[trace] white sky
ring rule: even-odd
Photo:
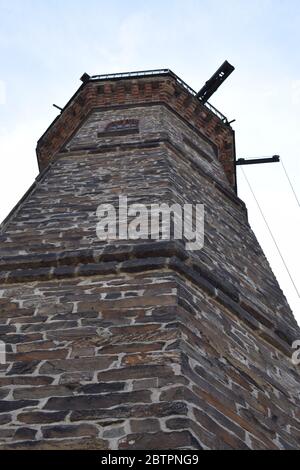
[[[157,68],[170,68],[195,89],[199,89],[226,58],[237,68],[235,72],[210,101],[230,119],[236,119],[237,157],[253,158],[278,154],[282,157],[300,199],[300,135],[299,131],[300,83],[299,45],[300,41],[300,2],[296,0],[154,0],[146,2],[113,0],[109,2],[100,0],[63,0],[0,0],[0,221],[4,218],[28,188],[37,174],[35,148],[37,140],[57,114],[52,104],[63,106],[80,85],[79,78],[85,72],[96,74]],[[299,258],[299,240],[300,210],[289,187],[280,164],[244,167],[297,285],[300,291]],[[239,168],[238,170],[239,195],[247,204],[251,224],[300,324],[300,301],[271,240]]]

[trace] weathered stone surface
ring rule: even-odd
[[[0,442],[3,441],[5,442],[6,439],[12,439],[14,438],[16,434],[15,429],[11,428],[0,428]]]
[[[9,395],[10,390],[8,389],[4,389],[0,390],[0,400],[1,400],[6,397],[7,397],[8,393]]]
[[[17,352],[20,353],[29,353],[46,349],[54,349],[56,346],[54,342],[52,341],[40,341],[38,342],[19,344],[17,346]]]
[[[66,412],[41,412],[35,411],[37,412],[32,412],[22,413],[18,414],[18,421],[28,424],[37,424],[52,423],[63,422],[65,419],[68,413]]]
[[[30,399],[28,398],[36,399],[40,399],[49,397],[49,395],[57,396],[66,396],[73,395],[76,391],[74,386],[70,385],[71,386],[45,386],[47,387],[42,386],[34,388],[29,387],[25,388],[18,388],[14,390],[13,395],[15,399]]]
[[[9,444],[0,445],[0,450],[108,450],[108,441],[101,439],[92,439],[68,439],[33,441],[28,441]]]
[[[93,380],[94,372],[95,371],[82,371],[80,372],[68,373],[64,373],[60,376],[59,383],[60,384],[64,385],[65,384],[75,384],[79,385],[85,382],[89,382]]]
[[[5,341],[6,343],[13,344],[24,343],[22,344],[30,343],[34,341],[39,341],[43,340],[43,338],[42,334],[36,333],[31,333],[29,334],[18,334],[6,335],[1,337],[1,340]]]
[[[160,431],[160,424],[158,419],[141,419],[139,420],[131,420],[130,423],[131,429],[133,433],[151,433]]]
[[[0,415],[0,424],[1,426],[6,424],[10,422],[11,420],[11,415],[7,414],[8,415]]]
[[[36,376],[25,376],[20,375],[18,376],[0,377],[0,386],[14,386],[12,385],[29,386],[48,385],[52,383],[55,379],[53,377],[43,376],[44,375]]]
[[[145,366],[139,366],[124,367],[117,369],[112,369],[108,371],[98,373],[98,381],[110,381],[120,379],[118,380],[130,379],[145,378]],[[166,366],[147,365],[147,377],[160,377],[173,376],[173,372],[171,368]]]
[[[66,360],[48,361],[43,364],[40,369],[40,374],[57,374],[68,371],[69,372],[77,371],[96,370],[94,371],[108,369],[118,357],[112,356],[102,356],[98,358],[81,358],[70,360]]]
[[[40,364],[38,360],[33,361],[19,362],[14,363],[12,367],[8,373],[8,375],[19,375],[23,374],[25,375],[34,373],[36,369]]]
[[[21,353],[16,354],[12,356],[13,359],[17,361],[21,361],[26,362],[47,360],[56,359],[61,359],[66,358],[67,354],[67,351],[62,349],[58,349],[60,350],[39,350],[31,352]]]
[[[135,403],[139,402],[143,403],[147,403],[151,402],[151,393],[147,391],[136,391],[138,392],[124,393],[114,393],[106,394],[100,397],[94,395],[62,398],[50,398],[44,408],[48,410],[91,410],[103,407],[109,408],[117,405],[120,403]]]
[[[17,449],[240,449],[282,449],[299,448],[300,410],[299,392],[300,370],[290,361],[292,341],[300,338],[300,331],[249,225],[244,204],[235,194],[234,134],[231,128],[201,102],[170,73],[160,75],[99,81],[93,79],[83,86],[38,143],[38,153],[41,173],[29,193],[1,227],[0,242],[0,339],[6,342],[7,363],[0,366],[0,448]],[[101,203],[117,205],[120,194],[127,195],[130,202],[147,204],[205,204],[205,243],[203,249],[191,252],[186,249],[185,240],[122,240],[100,241],[96,235],[97,208]],[[119,129],[115,134],[111,129],[134,121],[134,131]]]
[[[111,429],[110,429],[103,432],[103,437],[109,439],[113,439],[118,438],[125,435],[125,428],[123,427],[116,427]]]
[[[109,409],[83,410],[77,410],[72,412],[70,417],[71,421],[96,420],[106,418],[124,418],[135,417],[139,418],[152,417],[165,417],[171,415],[178,415],[187,414],[188,410],[187,404],[180,402],[174,402],[170,403],[166,403],[150,404],[126,406],[119,406]]]
[[[110,382],[108,383],[101,383],[84,385],[78,389],[78,393],[91,394],[99,394],[112,392],[123,391],[127,383],[123,382]]]
[[[154,450],[160,449],[165,450],[183,448],[188,447],[192,447],[197,449],[201,449],[201,445],[197,441],[187,430],[182,432],[175,432],[165,433],[161,432],[152,434],[133,434],[129,435],[125,438],[119,441],[119,448],[129,450],[141,450],[145,449]]]
[[[37,433],[37,431],[33,429],[29,428],[21,427],[17,429],[13,438],[19,441],[24,440],[34,440]]]
[[[80,425],[64,425],[54,426],[42,427],[42,433],[44,438],[49,439],[55,438],[82,437],[96,437],[98,434],[98,430],[95,426],[88,424],[84,424]]]
[[[0,413],[5,413],[23,408],[27,407],[32,406],[32,407],[38,405],[38,401],[32,400],[23,400],[5,401],[1,400],[0,403]]]

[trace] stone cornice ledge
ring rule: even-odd
[[[291,344],[297,337],[297,331],[285,329],[284,336],[279,327],[262,313],[256,310],[241,298],[239,291],[229,282],[225,281],[206,269],[201,262],[189,256],[182,245],[178,242],[161,241],[151,243],[127,245],[105,245],[102,249],[92,250],[70,251],[53,254],[47,254],[0,258],[0,284],[5,285],[42,281],[50,281],[82,277],[114,275],[125,273],[136,273],[148,271],[167,270],[174,271],[205,291],[212,299],[221,304],[250,330],[262,338],[286,356],[291,357],[292,352]]]

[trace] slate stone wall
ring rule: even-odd
[[[291,363],[293,339],[300,339],[300,331],[265,257],[248,223],[246,207],[236,196],[224,170],[221,147],[216,144],[219,137],[209,139],[207,129],[201,131],[162,103],[149,104],[156,89],[148,84],[147,98],[138,91],[135,82],[126,82],[129,90],[136,90],[138,105],[112,109],[111,104],[125,104],[116,84],[113,92],[109,83],[97,90],[98,98],[106,95],[106,108],[90,110],[70,138],[55,137],[61,122],[57,121],[40,143],[40,160],[46,162],[48,152],[54,152],[32,189],[3,225],[0,239],[0,338],[7,344],[7,364],[0,367],[0,449],[277,449],[300,448],[299,368]],[[117,203],[120,194],[129,196],[129,202],[158,203],[203,203],[205,207],[205,247],[197,252],[188,252],[183,241],[141,240],[100,242],[96,235],[96,210],[100,203]],[[139,123],[139,134],[103,135],[109,122],[135,118]],[[147,105],[141,106],[142,96]]]

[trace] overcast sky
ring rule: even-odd
[[[300,61],[299,57],[300,35],[300,0],[150,0],[146,2],[113,0],[0,0],[0,221],[4,218],[32,183],[38,172],[35,154],[36,141],[56,116],[57,112],[51,104],[63,106],[80,85],[79,79],[83,72],[97,74],[158,68],[170,68],[195,89],[199,89],[225,59],[229,60],[237,69],[210,101],[230,119],[236,119],[237,156],[250,158],[280,154],[300,199]],[[300,210],[285,178],[281,164],[275,164],[244,167],[299,291],[300,287],[299,229],[300,225]],[[300,300],[287,274],[244,179],[242,172],[238,169],[239,196],[247,203],[251,224],[300,324]]]

